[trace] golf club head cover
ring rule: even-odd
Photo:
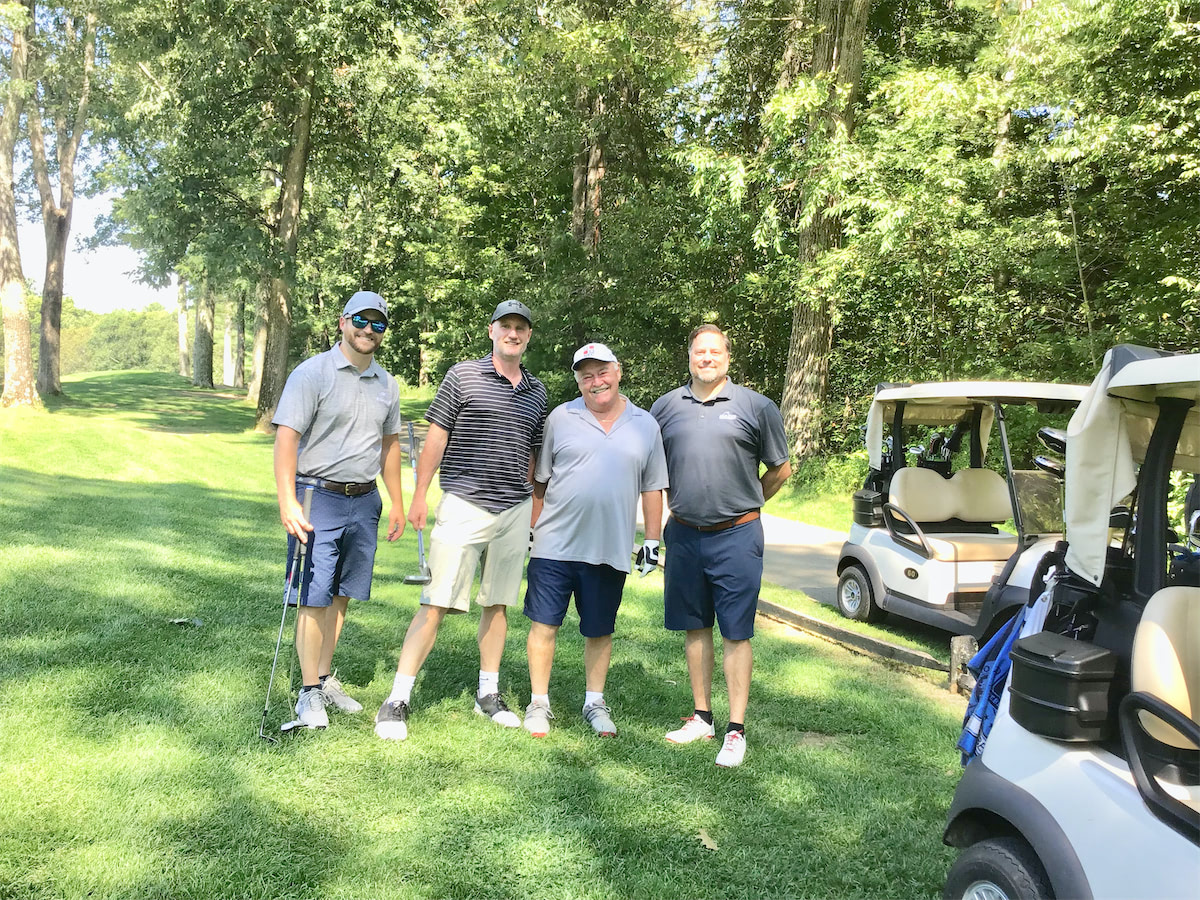
[[[638,551],[635,563],[639,576],[643,577],[656,568],[659,563],[659,540],[646,539]]]

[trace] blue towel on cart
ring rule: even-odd
[[[962,751],[962,763],[965,767],[971,759],[982,754],[996,715],[1011,665],[1010,653],[1013,645],[1020,635],[1029,607],[1023,605],[1012,619],[999,629],[966,665],[976,680],[964,719],[964,726],[956,747]]]

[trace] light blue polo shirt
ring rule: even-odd
[[[400,433],[399,389],[395,379],[373,360],[365,371],[360,373],[335,343],[333,348],[300,363],[289,375],[272,420],[275,425],[287,426],[300,433],[297,473],[333,481],[367,483],[375,480],[381,469],[382,436]]]
[[[547,483],[544,506],[535,529],[531,557],[605,565],[627,574],[631,569],[631,552],[635,541],[637,509],[641,493],[668,487],[666,462],[659,428],[655,418],[626,399],[626,407],[607,434],[579,397],[554,409],[547,418],[534,477],[538,483]]]

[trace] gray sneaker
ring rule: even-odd
[[[322,689],[327,702],[344,712],[351,713],[357,713],[363,709],[362,705],[347,694],[334,672],[326,677],[322,684]]]
[[[296,713],[301,724],[308,728],[324,728],[328,726],[328,717],[325,707],[325,698],[322,690],[318,688],[301,689],[296,707]]]
[[[531,702],[525,710],[524,727],[533,737],[543,737],[547,735],[550,728],[550,720],[554,718],[549,705]]]
[[[596,703],[583,708],[583,716],[597,734],[606,737],[615,737],[617,733],[616,727],[611,717],[611,709],[603,703]]]

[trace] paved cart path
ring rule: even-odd
[[[765,538],[764,561],[764,579],[774,584],[802,591],[816,601],[831,606],[836,604],[837,564],[842,546],[847,537],[845,533],[802,523],[764,513],[762,517]]]

